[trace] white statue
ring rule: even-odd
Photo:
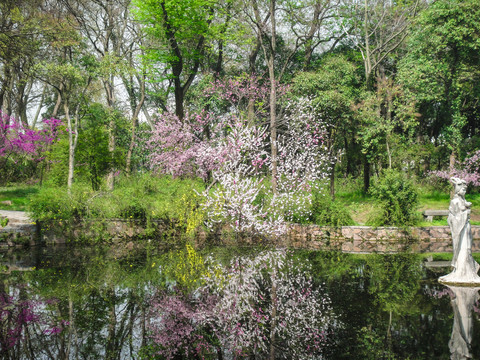
[[[477,275],[480,265],[473,259],[471,249],[473,243],[470,221],[471,203],[465,200],[465,195],[467,186],[465,180],[453,177],[450,179],[454,187],[455,194],[450,202],[448,220],[452,235],[453,245],[453,256],[452,263],[453,271],[449,274],[439,278],[440,282],[449,284],[466,285],[473,284],[480,285],[480,277]]]

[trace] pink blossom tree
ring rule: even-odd
[[[312,190],[321,190],[330,171],[328,153],[325,144],[325,125],[319,120],[314,121],[315,112],[307,98],[301,100],[288,106],[289,114],[285,118],[286,132],[279,137],[278,146],[276,192],[272,191],[265,180],[266,176],[272,173],[271,169],[273,165],[270,153],[265,150],[266,129],[240,121],[230,125],[231,132],[222,145],[224,149],[223,154],[227,154],[218,168],[213,171],[213,178],[219,183],[215,189],[205,192],[203,207],[207,217],[207,224],[211,226],[215,223],[223,222],[232,226],[235,231],[259,233],[269,235],[281,235],[287,231],[287,223],[294,220],[296,216],[306,217],[311,216]]]
[[[150,154],[149,160],[151,168],[158,173],[169,174],[175,177],[182,176],[198,176],[207,181],[208,174],[222,163],[225,155],[216,146],[218,134],[222,129],[223,123],[218,124],[210,131],[214,134],[210,137],[204,136],[203,130],[211,121],[211,114],[206,112],[192,115],[187,113],[183,119],[171,113],[166,112],[158,115],[152,132],[147,144]]]
[[[430,175],[446,180],[448,182],[451,177],[458,177],[465,180],[469,184],[476,187],[480,186],[480,149],[467,156],[463,162],[456,161],[454,168],[447,170],[442,170],[434,171],[430,172]]]

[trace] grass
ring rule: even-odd
[[[356,224],[360,225],[364,225],[367,221],[374,214],[376,210],[375,201],[371,196],[359,193],[340,193],[336,195],[335,201],[337,201],[347,208],[352,218]]]
[[[343,184],[338,185],[335,199],[348,209],[355,222],[359,225],[364,225],[375,213],[378,209],[375,198],[359,190],[354,189],[351,185],[344,188]],[[429,209],[433,209],[437,210],[448,209],[450,200],[450,193],[437,191],[424,186],[419,186],[419,205],[417,209],[418,226],[424,227],[429,226],[448,226],[447,217],[435,217],[432,223],[423,220],[423,211]],[[467,193],[466,200],[472,203],[471,225],[480,225],[480,193]]]
[[[35,184],[35,186],[19,184],[6,187],[0,187],[0,210],[4,210],[25,211],[30,200],[30,197],[38,192],[39,188]]]
[[[145,175],[120,182],[114,193],[109,195],[106,191],[103,196],[98,196],[89,203],[105,216],[117,216],[121,209],[135,202],[139,202],[141,206],[156,213],[150,214],[156,217],[171,213],[176,213],[179,209],[171,209],[186,205],[179,202],[183,194],[188,193],[193,185],[200,189],[202,184],[189,181],[173,181],[167,177],[160,179],[154,179]],[[364,225],[378,210],[376,199],[362,191],[358,190],[359,186],[351,182],[347,184],[337,184],[336,202],[347,209],[357,225]],[[436,191],[427,187],[419,186],[419,206],[417,210],[418,218],[418,226],[448,226],[446,217],[436,217],[433,222],[424,221],[422,215],[423,210],[430,209],[448,209],[450,199],[450,195],[445,192]],[[31,197],[39,193],[41,187],[18,184],[6,187],[0,187],[0,210],[26,210]],[[467,193],[466,197],[472,204],[471,225],[480,225],[480,194]],[[1,203],[9,201],[11,205]],[[46,195],[55,196],[55,193]]]
[[[433,261],[451,261],[454,254],[450,253],[422,253],[424,254],[419,254],[420,257],[425,260],[430,259]],[[473,258],[478,262],[480,262],[480,253],[472,253]]]

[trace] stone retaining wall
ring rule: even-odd
[[[326,250],[333,249],[355,253],[412,251],[417,252],[452,252],[452,243],[450,230],[448,226],[441,226],[414,228],[407,230],[391,227],[385,227],[373,228],[365,226],[350,226],[338,228],[330,228],[313,225],[302,225],[294,224],[286,235],[269,241],[275,245],[296,248]],[[100,237],[110,233],[111,240],[132,240],[139,237],[148,237],[145,229],[140,222],[113,219],[107,222],[103,221],[100,226],[86,223],[78,225],[75,229],[70,229],[68,235],[59,235],[58,231],[43,231],[41,241],[48,243],[60,243],[65,242],[67,238],[90,237]],[[472,232],[474,240],[472,250],[480,253],[480,226],[472,226]],[[168,226],[161,222],[156,222],[154,226],[158,229],[152,239],[168,230]],[[232,244],[232,237],[227,238],[217,235],[216,243]],[[200,232],[197,241],[202,244],[206,239],[207,234]],[[248,244],[256,243],[255,239],[246,238]],[[35,232],[35,227],[30,225],[29,231]]]
[[[391,227],[385,227],[373,228],[365,226],[349,226],[336,229],[312,225],[294,225],[290,231],[281,241],[282,245],[296,248],[317,249],[335,249],[347,252],[358,253],[381,252],[395,252],[407,250],[418,252],[452,252],[452,242],[450,228],[446,226],[424,227],[407,230]],[[473,243],[472,251],[476,252],[480,251],[480,226],[472,226]]]

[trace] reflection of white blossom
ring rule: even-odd
[[[265,354],[270,351],[272,342],[280,358],[289,358],[302,359],[320,353],[326,342],[328,331],[328,324],[332,322],[332,317],[329,297],[313,286],[312,278],[305,272],[300,272],[289,255],[284,250],[278,251],[266,251],[253,258],[243,257],[234,259],[230,266],[223,268],[221,274],[206,278],[206,284],[203,290],[216,295],[219,299],[212,312],[212,319],[215,331],[224,348],[229,349],[236,356],[251,353]],[[215,268],[216,274],[220,269]]]

